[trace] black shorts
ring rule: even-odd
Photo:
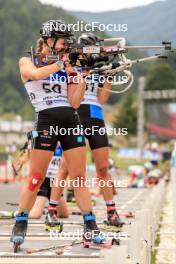
[[[80,120],[76,111],[71,107],[56,107],[48,109],[38,112],[37,115],[35,129],[36,130],[35,135],[32,136],[32,149],[36,149],[54,151],[56,148],[58,141],[60,142],[64,152],[65,151],[74,148],[85,146],[85,140],[84,136],[79,133],[76,134],[73,130],[80,126]]]
[[[49,201],[51,192],[50,182],[50,178],[46,177],[44,181],[40,187],[40,189],[38,193],[37,192],[37,196],[40,196],[48,198]]]
[[[49,201],[50,199],[51,191],[51,187],[50,178],[46,177],[44,181],[40,187],[40,189],[37,194],[37,196],[40,196],[48,198]],[[63,195],[64,194],[60,195],[63,196]]]
[[[105,126],[102,109],[101,107],[95,105],[83,104],[79,107],[78,112],[81,123],[83,127],[85,137],[88,139],[90,148],[93,150],[94,149],[96,149],[109,146],[108,139],[106,131]]]

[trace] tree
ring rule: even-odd
[[[149,72],[147,76],[146,89],[149,90],[161,90],[172,89],[176,89],[176,76],[175,72],[171,66],[169,64],[165,63],[156,63],[155,65],[151,67]]]
[[[128,132],[128,135],[132,135],[136,134],[137,130],[137,103],[135,95],[130,91],[129,92],[125,94],[122,100],[117,108],[117,113],[115,114],[114,127],[119,128],[127,128]]]
[[[0,101],[0,113],[15,112],[17,114],[22,114],[23,117],[32,119],[33,116],[30,104],[25,103],[27,96],[19,75],[18,63],[19,57],[28,55],[25,51],[29,50],[31,45],[35,46],[36,41],[39,36],[39,30],[42,23],[50,19],[62,19],[71,24],[76,24],[78,19],[68,12],[58,7],[59,8],[49,5],[43,5],[39,0],[0,0],[0,36],[1,34],[0,49],[1,54],[0,59],[1,70],[0,73],[0,92],[1,96]],[[119,96],[112,95],[110,99],[109,104],[116,103]],[[130,51],[128,55],[139,57],[137,51]],[[106,33],[95,31],[102,38],[108,37]],[[140,70],[140,74],[143,67],[141,64],[136,73]],[[74,32],[77,37],[82,32]]]

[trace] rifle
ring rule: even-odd
[[[123,91],[119,91],[115,90],[110,92],[117,93],[121,93],[127,91],[132,85],[134,81],[134,77],[132,73],[129,69],[135,64],[149,61],[159,59],[167,59],[166,55],[162,53],[133,60],[127,58],[128,51],[131,49],[158,49],[171,52],[173,51],[172,47],[171,42],[167,41],[163,41],[161,45],[146,45],[142,46],[132,45],[126,45],[126,41],[125,38],[107,38],[105,39],[101,39],[97,45],[91,46],[87,46],[83,44],[74,43],[70,44],[65,52],[68,53],[68,62],[71,66],[76,67],[81,65],[82,69],[88,70],[90,74],[98,74],[106,77],[109,76],[115,76],[123,73],[127,77],[125,81],[118,82],[117,85],[127,84]],[[61,60],[61,55],[57,54],[43,55],[35,52],[32,46],[30,52],[31,58],[34,63],[37,67],[43,66],[42,63],[43,58],[48,64],[56,61],[60,58]],[[116,42],[116,44],[110,46],[105,43],[109,43]]]

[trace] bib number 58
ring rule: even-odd
[[[49,93],[53,92],[56,93],[61,94],[61,86],[58,84],[54,84],[52,87],[50,83],[43,83],[42,87],[45,92],[45,93]]]

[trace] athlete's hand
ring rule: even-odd
[[[65,54],[63,54],[60,59],[63,61],[64,65],[66,65],[66,67],[69,63],[69,58],[67,53]]]
[[[78,73],[77,73],[76,69],[69,64],[65,67],[66,73],[67,71],[68,76],[77,76]]]
[[[89,71],[87,70],[83,70],[81,73],[82,76],[85,77],[89,75]]]

